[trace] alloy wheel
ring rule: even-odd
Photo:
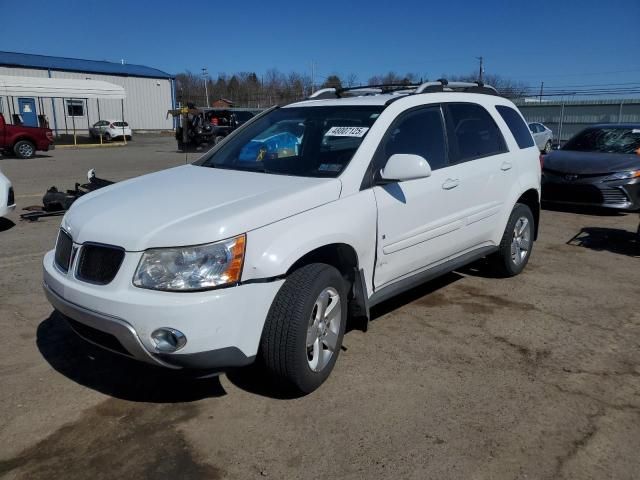
[[[309,321],[306,343],[307,351],[307,361],[312,371],[319,372],[323,370],[329,362],[334,354],[338,343],[339,335],[342,319],[342,308],[340,295],[336,289],[332,287],[326,287],[319,295],[315,302]]]
[[[524,216],[521,216],[515,223],[511,245],[511,257],[514,264],[519,265],[525,261],[531,248],[531,225],[528,219]]]

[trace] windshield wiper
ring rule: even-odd
[[[219,165],[214,164],[210,165],[214,168],[243,171],[257,172],[266,173],[273,173],[266,169],[263,164],[258,167],[260,168],[256,168],[245,166],[231,165],[217,164]]]

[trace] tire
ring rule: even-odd
[[[112,139],[111,135],[108,132],[104,134],[103,137],[104,142],[110,142]]]
[[[288,277],[273,301],[266,320],[261,339],[259,353],[259,361],[282,388],[298,393],[306,394],[315,390],[327,379],[335,364],[341,348],[347,317],[347,286],[339,271],[328,264],[315,263],[301,267]],[[327,312],[322,316],[321,311]]]
[[[518,203],[514,206],[500,243],[499,250],[490,257],[490,261],[495,271],[499,276],[510,277],[517,275],[523,271],[529,260],[534,243],[533,239],[535,230],[534,218],[529,206]]]
[[[25,140],[20,140],[14,145],[13,150],[15,154],[18,158],[26,159],[33,158],[35,155],[36,150],[35,146],[32,142]]]
[[[550,153],[552,149],[552,145],[550,140],[548,141],[547,141],[544,148],[542,152],[545,154],[546,154]]]

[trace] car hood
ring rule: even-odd
[[[218,169],[190,165],[186,165],[123,181],[88,194],[76,201],[63,219],[63,226],[77,243],[94,242],[119,246],[128,251],[140,251],[148,248],[193,245],[211,242],[235,236],[338,199],[341,191],[341,182],[337,179],[310,178]]]
[[[552,152],[544,157],[544,168],[550,170],[566,173],[587,174],[607,173],[637,169],[640,168],[640,155],[634,154],[622,154],[558,150]]]

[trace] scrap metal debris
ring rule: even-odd
[[[54,216],[60,216],[64,214],[78,198],[88,193],[115,183],[112,181],[96,177],[95,170],[91,169],[87,173],[88,182],[83,184],[75,183],[75,188],[64,191],[60,191],[55,185],[49,188],[43,197],[43,206],[31,206],[23,209],[29,212],[20,215],[22,220],[36,221],[40,218]]]

